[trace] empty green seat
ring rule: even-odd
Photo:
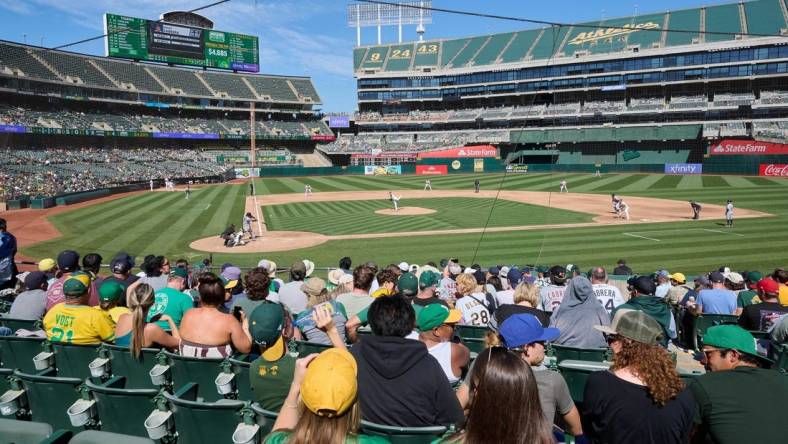
[[[608,362],[588,361],[567,359],[558,363],[560,373],[567,383],[572,399],[576,402],[583,402],[584,389],[589,375],[594,372],[609,369],[610,363]]]
[[[455,332],[462,340],[470,338],[475,339],[485,339],[486,333],[490,330],[486,327],[480,326],[460,325],[456,325]]]
[[[256,423],[261,426],[260,436],[263,437],[271,432],[274,424],[278,416],[278,412],[275,412],[263,409],[258,403],[253,403],[251,406],[252,411],[256,414]]]
[[[90,372],[89,365],[94,359],[98,357],[98,345],[80,345],[55,342],[50,342],[51,350],[55,353],[55,365],[57,369],[57,375],[61,377],[85,379],[91,376]]]
[[[142,437],[148,437],[144,423],[153,406],[153,398],[160,392],[156,389],[148,388],[127,388],[125,378],[119,377],[102,384],[96,384],[89,380],[84,382],[96,404],[96,408],[102,431],[117,433]]]
[[[83,379],[73,378],[48,376],[29,374],[15,370],[13,377],[19,380],[25,392],[30,411],[30,415],[33,421],[45,422],[57,429],[76,431],[81,431],[82,427],[75,427],[71,425],[67,412],[68,408],[80,397],[77,388],[83,383]]]
[[[17,369],[29,373],[35,373],[36,371],[33,361],[33,357],[44,350],[43,346],[45,342],[42,338],[21,337],[11,336],[0,336],[0,367],[8,369]]]
[[[788,373],[788,344],[774,344],[772,347],[772,356],[775,362],[774,364],[774,368],[784,373]]]
[[[217,358],[201,358],[183,357],[163,350],[162,354],[166,357],[170,367],[170,375],[172,383],[172,388],[174,392],[184,390],[196,384],[196,398],[206,402],[210,402],[224,398],[217,391],[215,383],[216,378],[221,370],[221,365],[224,360]]]
[[[41,320],[29,320],[9,318],[0,317],[0,327],[7,327],[14,331],[21,329],[29,330],[32,331],[41,329]]]
[[[143,438],[101,431],[90,430],[88,431],[84,431],[76,435],[68,444],[152,444],[156,444],[148,438]]]
[[[71,432],[60,430],[54,432],[51,425],[41,422],[35,422],[5,419],[0,419],[0,442],[4,443],[23,444],[63,444],[68,443],[72,435]]]
[[[110,359],[110,373],[114,376],[121,376],[125,378],[125,388],[158,388],[152,382],[150,378],[149,373],[152,367],[157,364],[157,355],[160,351],[159,349],[147,348],[143,348],[139,359],[134,358],[130,352],[128,347],[124,347],[108,344],[103,344],[101,348],[100,354]]]
[[[612,360],[612,355],[610,349],[606,348],[592,349],[588,349],[552,344],[548,344],[547,351],[547,355],[555,357],[558,363],[565,360],[574,360],[600,362]]]
[[[318,354],[327,349],[332,348],[332,345],[329,345],[304,341],[295,341],[297,348],[299,357],[303,357],[313,353],[317,353]]]
[[[693,346],[695,350],[701,350],[703,344],[702,339],[707,329],[713,326],[730,324],[737,325],[738,323],[738,317],[735,315],[711,314],[701,314],[693,319],[693,331],[691,337],[694,342]]]
[[[250,401],[254,399],[251,387],[249,371],[250,367],[250,363],[237,360],[231,358],[223,365],[226,365],[228,370],[235,375],[234,382],[234,395],[236,399],[244,401]]]
[[[10,388],[9,382],[7,378],[12,375],[14,369],[0,368],[0,395]]]
[[[391,426],[376,424],[361,420],[360,433],[368,435],[385,437],[393,444],[412,444],[429,443],[436,439],[441,437],[447,432],[447,428],[443,426],[421,427],[405,427]]]
[[[174,417],[175,429],[178,434],[178,441],[190,444],[203,444],[230,443],[235,429],[242,419],[238,413],[245,407],[245,403],[241,401],[223,399],[216,402],[201,402],[196,400],[196,391],[181,392],[178,396],[163,392]]]

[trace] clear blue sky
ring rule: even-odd
[[[256,35],[260,38],[261,73],[311,76],[324,102],[323,109],[327,111],[351,111],[356,108],[355,83],[352,73],[352,52],[356,42],[355,29],[347,27],[345,9],[349,2],[341,0],[234,0],[206,10],[202,14],[213,20],[216,29]],[[106,12],[155,19],[164,11],[192,9],[213,2],[206,0],[0,0],[0,39],[21,42],[25,39],[29,43],[53,47],[103,33],[102,15]],[[571,23],[653,12],[732,2],[715,0],[495,0],[433,0],[434,6],[438,7]],[[426,38],[442,38],[510,31],[534,27],[523,23],[435,13],[432,25],[427,26]],[[103,55],[105,49],[102,40],[71,47],[74,52]],[[376,30],[372,28],[362,31],[363,44],[375,44]],[[384,30],[384,42],[396,41],[396,27]],[[416,40],[415,27],[409,25],[403,32],[404,40]]]

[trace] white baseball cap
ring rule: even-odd
[[[399,269],[404,272],[408,272],[410,269],[410,265],[406,262],[401,262],[398,266]]]
[[[306,269],[306,273],[305,276],[308,277],[314,272],[315,266],[314,262],[311,261],[305,258],[302,262],[304,263]]]

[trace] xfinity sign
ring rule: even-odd
[[[675,164],[665,164],[664,174],[686,175],[697,174],[702,174],[702,164],[692,163],[694,164],[680,163]]]

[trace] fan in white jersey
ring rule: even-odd
[[[550,268],[549,273],[550,285],[540,288],[540,309],[549,312],[553,312],[557,310],[563,299],[566,288],[566,270],[563,266],[557,265]]]
[[[606,271],[603,267],[594,267],[590,273],[590,278],[595,295],[607,312],[612,315],[613,309],[626,302],[623,297],[619,288],[608,283]]]
[[[483,326],[487,326],[490,319],[490,312],[487,306],[486,294],[482,292],[475,292],[477,286],[477,282],[474,276],[468,273],[463,273],[456,278],[457,292],[459,297],[455,304],[455,308],[461,312],[464,325]]]

